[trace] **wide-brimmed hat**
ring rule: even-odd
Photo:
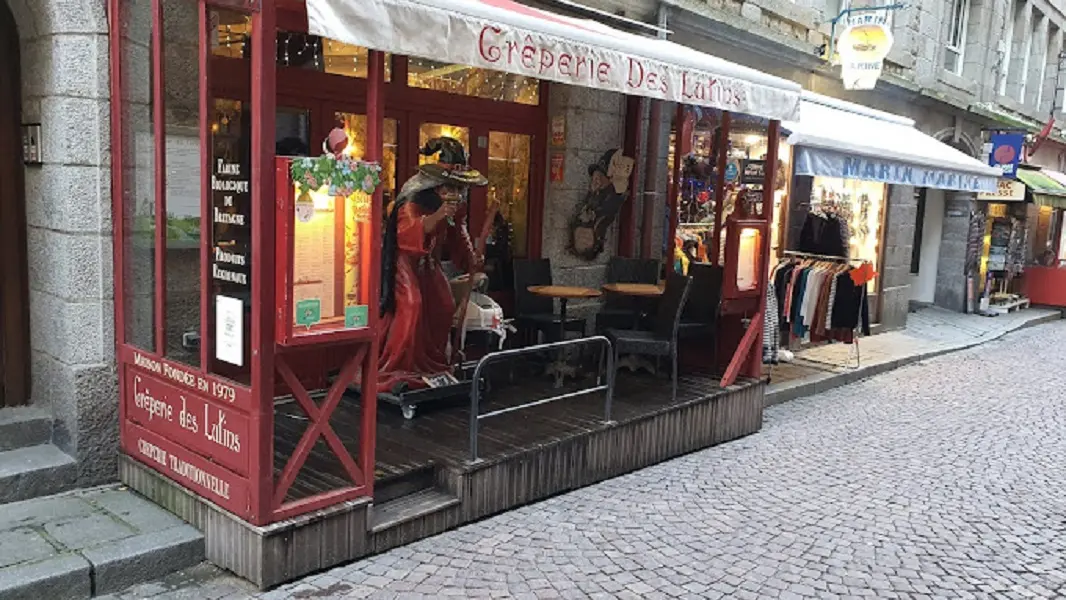
[[[477,170],[470,167],[465,149],[458,140],[448,137],[432,138],[420,151],[420,155],[429,156],[439,155],[438,162],[423,165],[419,167],[419,171],[425,175],[444,183],[450,183],[462,186],[484,186],[488,184],[488,179]]]

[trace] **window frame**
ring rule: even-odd
[[[952,0],[948,17],[948,29],[944,45],[944,70],[950,73],[961,76],[964,70],[964,63],[970,12],[970,0]],[[956,58],[955,68],[949,68],[947,64],[947,57],[949,53],[954,54]],[[953,42],[952,37],[957,33],[957,38]]]

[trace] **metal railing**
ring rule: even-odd
[[[478,451],[478,442],[479,426],[481,420],[557,401],[599,392],[606,392],[603,424],[610,424],[612,420],[612,401],[615,376],[614,354],[610,340],[602,335],[584,338],[556,342],[500,351],[486,355],[478,361],[472,376],[470,415],[470,463],[479,462]],[[554,396],[523,404],[480,414],[481,382],[483,370],[491,363],[522,355],[558,350],[562,352],[571,347],[594,344],[603,344],[603,353],[598,361],[596,386]],[[603,367],[604,357],[606,361],[605,383],[599,372],[599,367]]]

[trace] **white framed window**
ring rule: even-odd
[[[969,0],[950,0],[948,17],[949,27],[945,41],[944,62],[945,70],[958,75],[962,75],[969,13]]]

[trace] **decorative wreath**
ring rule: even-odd
[[[327,154],[318,157],[293,159],[291,166],[291,173],[298,190],[301,194],[317,190],[325,186],[329,188],[329,195],[346,197],[357,191],[370,195],[380,186],[382,166],[378,163],[357,160],[344,156],[340,158]]]

